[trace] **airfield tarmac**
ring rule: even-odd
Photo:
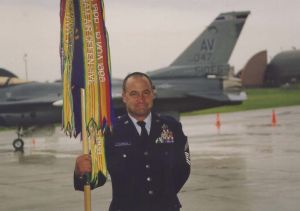
[[[192,163],[192,169],[191,176],[179,195],[181,201],[183,205],[182,211],[264,211],[268,210],[277,211],[298,211],[300,207],[300,128],[300,106],[276,108],[277,125],[272,127],[272,109],[264,109],[252,111],[220,114],[221,128],[215,127],[216,115],[186,116],[182,118],[184,130],[189,139]],[[25,144],[24,153],[14,152],[11,143],[16,136],[13,130],[0,132],[0,211],[83,211],[83,196],[81,192],[74,191],[72,181],[75,156],[81,153],[81,143],[77,140],[66,137],[58,128],[53,136],[40,138],[25,138]],[[92,191],[92,210],[107,211],[111,196],[110,180],[104,186]]]

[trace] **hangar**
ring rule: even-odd
[[[268,86],[280,86],[284,84],[291,83],[296,83],[300,82],[300,50],[290,50],[292,51],[288,51],[282,52],[276,55],[267,66],[267,68],[265,74],[265,84]]]
[[[245,66],[238,74],[242,81],[242,85],[245,87],[276,87],[281,86],[287,84],[296,83],[300,83],[300,50],[296,50],[284,51],[278,54],[267,64],[267,51],[265,50],[260,52],[259,52],[249,59]]]

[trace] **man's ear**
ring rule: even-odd
[[[152,91],[153,91],[154,98],[156,98],[157,94],[157,92],[154,86]]]
[[[126,99],[124,98],[126,98],[125,94],[126,96],[125,92],[122,92],[122,99],[123,103],[126,103]]]

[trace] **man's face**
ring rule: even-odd
[[[146,77],[140,76],[133,76],[129,78],[128,78],[126,83],[125,90],[122,95],[123,99],[124,104],[125,103],[127,110],[127,112],[139,121],[144,120],[150,112],[153,106],[154,92],[152,88],[150,83]]]

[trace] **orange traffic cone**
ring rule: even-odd
[[[273,110],[272,113],[272,125],[273,127],[276,126],[276,122],[277,123],[275,110]]]
[[[32,143],[35,147],[36,142],[34,137],[32,140]]]
[[[216,115],[216,123],[215,124],[218,129],[221,127],[220,116],[218,112]]]

